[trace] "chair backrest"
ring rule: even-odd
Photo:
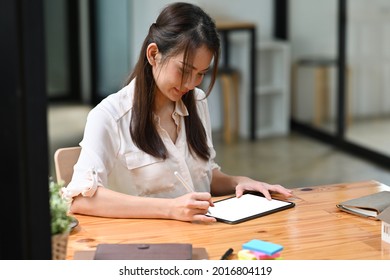
[[[81,151],[81,147],[67,147],[65,148],[61,148],[57,149],[54,155],[54,162],[55,166],[56,178],[58,183],[62,181],[62,183],[63,181],[65,186],[69,183],[72,177],[73,173],[73,168],[77,161],[79,157]]]

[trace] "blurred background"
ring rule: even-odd
[[[218,163],[226,173],[245,175],[264,181],[281,184],[289,188],[365,180],[375,180],[390,184],[390,66],[390,2],[385,0],[240,0],[187,1],[197,4],[215,18],[223,39],[221,68],[227,65],[239,74],[237,107],[226,110],[225,103],[226,89],[219,79],[208,100]],[[53,155],[57,148],[77,145],[81,140],[88,111],[107,96],[119,90],[134,66],[143,40],[149,27],[163,7],[174,1],[150,0],[3,0],[0,5],[0,45],[2,93],[3,99],[0,106],[2,153],[8,168],[3,174],[5,187],[4,194],[13,206],[2,205],[2,213],[12,210],[18,218],[4,217],[4,221],[16,234],[10,237],[1,236],[3,256],[44,258],[50,253],[44,236],[48,238],[47,177],[54,177]],[[238,114],[237,133],[228,142],[226,136],[226,115]]]
[[[343,150],[353,154],[352,161],[358,161],[355,156],[364,157],[374,163],[388,167],[390,152],[390,135],[384,132],[390,128],[389,116],[390,110],[389,77],[390,11],[390,2],[377,0],[368,2],[363,0],[341,1],[300,0],[292,1],[255,0],[231,1],[218,0],[208,1],[189,1],[201,5],[217,22],[249,23],[255,25],[256,39],[255,112],[250,113],[252,100],[250,68],[253,58],[250,54],[250,33],[244,30],[229,33],[229,65],[240,73],[239,94],[239,140],[227,146],[221,136],[223,132],[223,93],[218,82],[209,101],[215,144],[224,154],[220,156],[221,164],[227,171],[240,169],[238,162],[229,163],[230,153],[236,145],[249,145],[251,150],[264,148],[266,143],[274,143],[271,156],[246,155],[244,161],[256,162],[249,165],[249,170],[242,168],[242,172],[264,180],[280,181],[287,186],[298,186],[306,184],[320,184],[364,178],[377,178],[368,164],[367,172],[356,172],[356,166],[352,163],[331,171],[323,169],[324,177],[317,175],[307,183],[307,177],[316,172],[308,167],[313,164],[304,164],[306,156],[313,153],[308,147],[293,155],[289,149],[279,153],[281,140],[291,144],[303,135],[316,136],[314,141],[331,145],[328,149],[338,151]],[[52,165],[52,155],[57,148],[77,144],[81,139],[86,115],[90,108],[108,95],[120,89],[138,57],[140,47],[150,25],[164,6],[174,1],[137,0],[93,1],[44,0],[46,77],[46,87],[49,100],[49,160]],[[287,172],[296,175],[296,168],[301,164],[306,166],[306,173],[300,173],[301,178],[285,178]],[[317,160],[320,170],[327,158],[314,152],[313,158]],[[253,135],[250,127],[254,117],[256,124]],[[280,154],[293,160],[277,159]],[[254,136],[256,142],[248,144],[248,140]],[[266,165],[260,165],[266,157]],[[339,161],[332,166],[340,166]]]

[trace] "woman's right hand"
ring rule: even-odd
[[[176,198],[172,199],[170,215],[172,219],[184,221],[196,221],[209,223],[216,222],[216,218],[206,216],[209,207],[214,205],[211,199],[211,194],[206,192],[192,192]]]

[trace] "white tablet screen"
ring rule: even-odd
[[[233,197],[226,199],[214,202],[215,207],[209,207],[209,212],[208,216],[212,216],[216,218],[221,221],[231,223],[236,223],[244,221],[269,214],[278,211],[293,207],[295,204],[291,202],[279,200],[275,199],[269,200],[261,196],[252,194],[245,194],[239,198]]]

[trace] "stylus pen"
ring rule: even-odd
[[[176,171],[175,170],[174,174],[182,184],[187,190],[190,193],[195,191],[188,185],[180,174]],[[213,206],[213,204],[211,201],[210,204],[211,205]],[[209,210],[206,212],[210,214]]]
[[[189,192],[193,192],[193,189],[188,185],[180,174],[176,171],[175,170],[174,174],[182,184],[187,190]]]
[[[231,248],[230,248],[222,255],[221,260],[225,260],[228,259],[229,256],[233,253],[233,249]]]
[[[175,170],[174,174],[182,184],[187,190],[187,191],[191,193],[192,192],[194,192],[194,190],[188,185],[180,174],[176,171]],[[210,214],[209,210],[206,212]],[[211,201],[210,204],[211,205],[213,205]]]

